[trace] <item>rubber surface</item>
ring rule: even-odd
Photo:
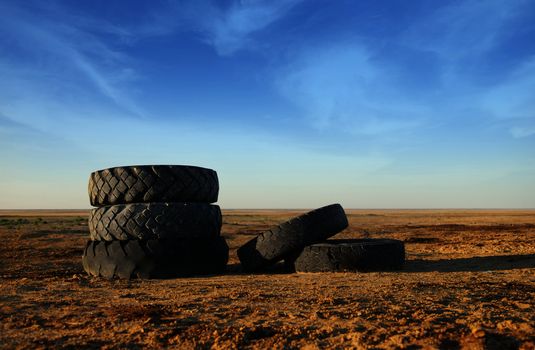
[[[219,188],[217,174],[214,170],[192,166],[170,165],[143,165],[139,166],[129,166],[109,168],[93,172],[90,176],[88,188],[91,205],[96,206],[135,203],[162,202],[193,202],[212,203],[217,201]]]
[[[88,241],[82,257],[82,263],[85,271],[90,275],[104,277],[110,279],[115,277],[125,279],[136,278],[168,278],[201,274],[216,274],[224,272],[228,259],[228,245],[223,237],[219,237],[213,240],[156,240],[98,241]]]
[[[214,238],[219,236],[222,223],[221,212],[219,206],[201,203],[137,203],[108,206],[93,209],[90,213],[89,222],[90,240],[118,240],[139,239],[143,240],[165,238]]]
[[[390,239],[349,239],[345,240],[329,240],[323,243],[315,244],[305,247],[301,253],[293,263],[295,271],[302,272],[347,271],[370,271],[391,270],[402,269],[405,259],[405,253],[404,244],[402,241]]]
[[[323,241],[346,228],[348,224],[347,218],[343,209],[339,204],[333,204],[312,211],[292,219],[262,233],[239,248],[237,252],[243,268],[246,271],[257,271],[267,267],[300,251],[307,245]]]

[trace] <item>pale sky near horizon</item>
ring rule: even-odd
[[[535,2],[529,1],[362,1],[275,0],[271,1],[23,1],[0,0],[0,208],[88,208],[87,181],[91,171],[113,166],[136,164],[189,164],[216,169],[220,180],[220,205],[224,208],[312,208],[339,201],[345,208],[535,208]]]

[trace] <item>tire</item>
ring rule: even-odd
[[[217,201],[219,188],[217,174],[214,170],[192,166],[168,165],[144,165],[140,166],[131,166],[108,168],[91,173],[88,188],[91,206],[100,206],[135,203],[162,202],[193,202],[212,203]]]
[[[221,212],[219,206],[201,203],[138,203],[134,204],[125,204],[101,207],[91,210],[89,217],[90,240],[103,240],[107,241],[136,239],[145,240],[167,238],[186,238],[209,239],[218,237],[220,233],[222,222]]]
[[[237,252],[243,268],[246,271],[257,271],[265,268],[296,253],[300,252],[305,246],[322,241],[345,229],[348,225],[347,218],[343,209],[339,204],[333,204],[312,211],[294,218],[275,227],[268,231],[262,233],[239,248]]]
[[[201,274],[216,274],[224,272],[228,259],[228,245],[223,237],[219,237],[212,241],[188,240],[150,240],[144,241],[138,240],[116,241],[88,241],[82,257],[82,263],[85,271],[90,275],[103,277],[108,279],[119,278],[125,279],[136,278],[146,279],[151,278],[168,278]]]
[[[397,270],[403,267],[405,259],[405,253],[404,244],[402,241],[390,239],[350,239],[344,240],[329,240],[323,243],[315,244],[305,247],[301,253],[293,263],[296,272],[302,272],[349,271],[368,271]]]

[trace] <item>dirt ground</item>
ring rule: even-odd
[[[352,348],[535,349],[535,211],[347,210],[350,226],[336,238],[390,237],[405,241],[408,261],[402,272],[349,273],[284,273],[279,268],[265,274],[245,274],[240,271],[235,249],[259,232],[300,212],[296,211],[224,211],[223,233],[231,248],[228,274],[223,275],[165,280],[133,281],[109,281],[87,276],[81,267],[81,253],[88,236],[86,212],[36,211],[0,211],[0,348],[241,348]]]

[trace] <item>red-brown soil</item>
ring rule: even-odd
[[[387,237],[405,240],[408,259],[405,270],[400,272],[286,274],[276,268],[268,274],[241,274],[235,249],[262,230],[299,213],[295,211],[224,211],[223,233],[231,248],[229,271],[226,275],[149,281],[109,281],[87,276],[81,266],[81,252],[87,238],[86,212],[0,212],[0,348],[78,348],[82,347],[127,348],[406,348],[535,349],[535,211],[484,211],[348,210],[350,225],[338,238]]]

